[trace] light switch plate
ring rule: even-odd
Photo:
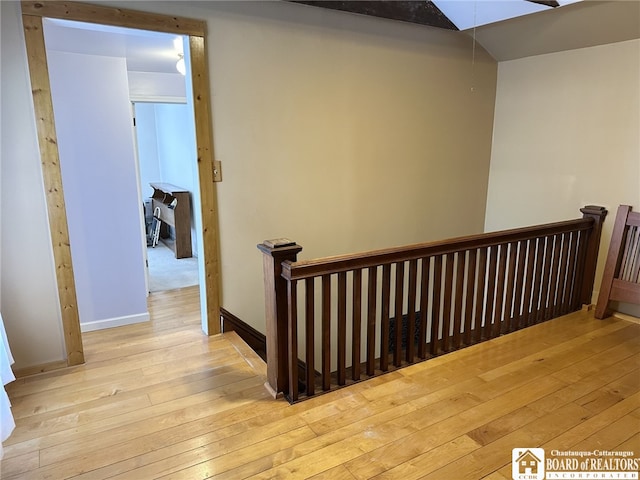
[[[218,161],[214,160],[213,163],[213,178],[214,182],[222,182],[222,178],[221,161]]]

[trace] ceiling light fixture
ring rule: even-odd
[[[185,64],[184,55],[181,53],[178,54],[179,59],[176,63],[176,69],[180,74],[185,75],[186,75],[186,68]]]

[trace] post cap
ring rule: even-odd
[[[296,242],[291,240],[287,238],[275,238],[277,239],[266,240],[262,243],[266,246],[270,248],[281,248],[283,247],[295,245]]]
[[[287,238],[277,238],[275,239],[266,240],[262,243],[257,245],[257,248],[264,253],[272,255],[277,254],[281,255],[284,253],[290,253],[297,254],[302,250],[302,246],[299,245],[294,241]]]
[[[588,205],[580,209],[581,213],[588,215],[592,215],[599,216],[603,218],[607,215],[608,212],[605,207],[601,206],[593,205]]]

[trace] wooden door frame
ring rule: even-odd
[[[205,21],[74,2],[40,1],[22,1],[22,16],[44,183],[67,359],[68,366],[84,363],[84,357],[68,229],[67,216],[64,198],[43,30],[43,18],[54,18],[177,34],[189,36],[191,70],[202,220],[203,244],[200,254],[204,256],[204,299],[207,317],[202,329],[209,335],[220,333],[219,268],[219,252],[217,212],[217,194],[214,179],[213,136]]]

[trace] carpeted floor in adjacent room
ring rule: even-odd
[[[147,247],[149,267],[149,290],[151,293],[155,292],[176,289],[199,284],[197,257],[176,259],[173,251],[162,243],[158,243],[155,247]]]

